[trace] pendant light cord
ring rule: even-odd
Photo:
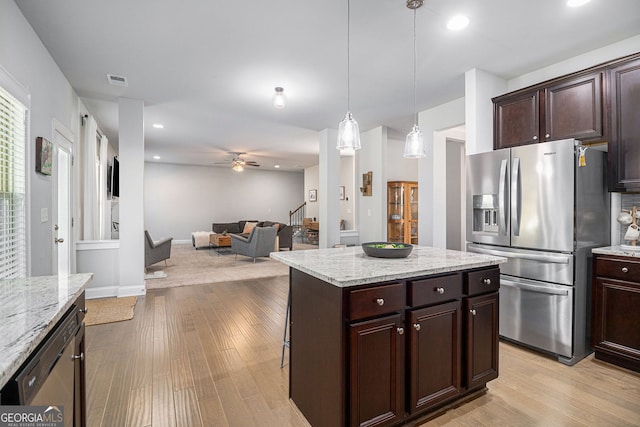
[[[350,112],[350,0],[347,1],[348,5],[347,20],[348,20],[347,25],[347,84],[348,88],[347,93],[347,112]]]
[[[414,104],[415,126],[418,122],[417,103],[416,87],[417,63],[417,54],[416,31],[416,21],[417,9],[413,9],[414,14],[413,19],[413,29],[414,53],[413,51],[414,57],[413,77],[414,95]]]

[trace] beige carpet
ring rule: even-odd
[[[85,324],[88,326],[100,324],[117,322],[132,319],[134,315],[134,309],[138,297],[132,296],[130,297],[94,299],[86,300],[85,306],[88,310],[84,320]]]
[[[215,249],[202,248],[197,250],[189,243],[172,243],[171,258],[167,261],[167,266],[162,262],[155,264],[147,269],[147,274],[153,274],[161,270],[167,274],[166,278],[149,279],[145,280],[146,289],[155,289],[179,286],[202,284],[288,275],[288,266],[266,257],[257,258],[254,264],[252,258],[238,255],[236,260],[235,254],[227,253],[222,250],[219,256]],[[318,248],[317,246],[294,243],[294,250]]]

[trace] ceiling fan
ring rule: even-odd
[[[257,167],[261,166],[254,161],[248,161],[241,158],[241,155],[246,154],[246,152],[229,152],[229,154],[233,154],[234,156],[232,159],[227,161],[213,163],[216,164],[230,164],[233,170],[239,172],[243,171],[245,166],[250,166]]]

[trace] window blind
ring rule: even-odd
[[[25,182],[26,118],[27,111],[24,105],[0,86],[0,279],[26,277],[26,186]]]

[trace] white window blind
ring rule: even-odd
[[[25,106],[0,86],[0,279],[26,277],[26,183],[25,171],[26,135],[26,110]]]

